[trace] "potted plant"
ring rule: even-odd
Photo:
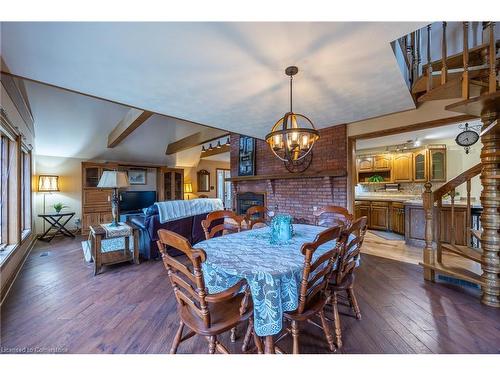
[[[69,207],[60,202],[59,202],[57,203],[56,203],[52,206],[56,212],[56,213],[60,213],[61,210],[65,208],[67,208]]]

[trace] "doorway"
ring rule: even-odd
[[[216,168],[216,188],[217,198],[221,199],[223,203],[225,209],[230,210],[232,209],[232,197],[231,182],[225,180],[231,178],[230,169],[224,169]]]

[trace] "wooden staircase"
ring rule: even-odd
[[[480,286],[482,291],[481,302],[491,307],[500,307],[500,127],[497,122],[500,115],[500,88],[498,82],[500,41],[495,39],[495,22],[483,23],[483,29],[488,35],[488,42],[468,48],[469,22],[463,22],[463,53],[447,56],[446,22],[442,22],[442,56],[440,60],[432,61],[428,60],[425,65],[420,65],[420,53],[418,48],[423,30],[418,30],[400,40],[400,44],[406,46],[411,58],[406,59],[409,72],[410,89],[416,103],[433,100],[457,98],[457,102],[445,106],[446,110],[462,113],[480,118],[483,124],[480,135],[482,144],[481,163],[464,172],[433,192],[431,182],[426,182],[423,197],[426,222],[425,235],[425,245],[423,257],[424,279],[434,281],[436,273],[454,277]],[[455,194],[457,187],[465,183],[467,187],[467,222],[470,227],[471,208],[470,195],[471,179],[479,174],[482,186],[481,199],[481,229],[466,228],[466,245],[455,244],[455,225],[454,218]],[[447,193],[451,198],[451,239],[449,243],[443,243],[441,236],[440,212],[443,206],[443,197]],[[449,264],[443,255],[451,254],[480,265],[482,272],[473,272],[465,267]],[[430,56],[430,37],[431,25],[427,25],[427,56]],[[481,248],[474,248],[471,244],[472,237],[480,241]]]
[[[404,37],[399,41],[401,46],[405,46],[410,52],[411,58],[406,59],[408,69],[412,71],[411,84],[411,92],[416,103],[421,103],[426,101],[457,98],[467,99],[478,96],[487,91],[491,91],[492,77],[496,77],[500,63],[500,56],[496,55],[500,47],[500,40],[494,40],[494,23],[490,22],[490,41],[469,48],[469,22],[463,22],[463,52],[447,56],[447,22],[442,22],[442,28],[441,49],[442,55],[439,60],[431,61],[431,31],[432,25],[427,26],[426,40],[427,60],[426,64],[420,64],[419,40],[424,32],[418,31],[408,37]],[[500,89],[496,80],[494,78],[495,92]]]
[[[430,183],[426,184],[426,192],[424,192],[424,207],[426,214],[430,212],[430,225],[435,236],[436,250],[432,257],[420,263],[424,268],[439,273],[476,284],[480,286],[486,286],[480,275],[466,268],[461,268],[446,262],[442,254],[451,253],[477,263],[482,264],[482,258],[483,254],[481,249],[472,247],[472,236],[479,236],[481,235],[479,230],[471,228],[471,211],[472,207],[471,200],[471,180],[482,172],[482,164],[478,164],[449,181],[440,188],[432,193]],[[456,193],[456,189],[463,184],[466,184],[467,197],[466,198],[466,222],[468,226],[466,229],[466,245],[462,245],[456,244],[456,225],[454,212],[456,205],[455,199]],[[449,194],[451,207],[450,240],[449,244],[444,241],[441,231],[442,226],[440,222],[443,205],[443,197]]]

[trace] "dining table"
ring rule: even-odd
[[[293,235],[290,240],[284,243],[276,244],[271,243],[271,231],[269,227],[248,230],[209,239],[198,243],[195,247],[203,249],[208,256],[202,266],[205,282],[210,294],[224,291],[244,278],[248,285],[252,296],[254,312],[254,328],[257,335],[264,338],[265,348],[265,353],[275,353],[273,336],[277,334],[282,330],[283,322],[283,315],[285,311],[294,311],[298,306],[299,289],[304,265],[304,256],[300,250],[304,243],[313,242],[317,235],[326,229],[325,227],[305,224],[293,224]],[[313,261],[318,257],[335,246],[335,240],[318,247],[313,256]]]

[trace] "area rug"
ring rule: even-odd
[[[116,251],[119,250],[124,249],[125,245],[125,237],[115,238],[105,239],[101,241],[101,251],[104,252]],[[85,241],[81,241],[84,258],[86,262],[92,262],[90,239]],[[133,236],[130,236],[130,248],[132,252],[134,249],[134,241]]]
[[[396,233],[383,231],[373,230],[369,230],[369,232],[377,236],[386,240],[393,241],[400,241],[404,240],[404,236]]]

